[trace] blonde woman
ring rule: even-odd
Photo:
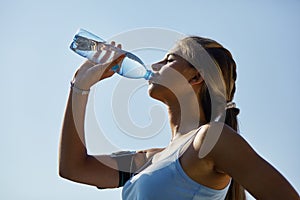
[[[237,116],[239,112],[233,101],[235,91],[236,65],[230,52],[214,40],[198,37],[188,37],[179,41],[174,48],[170,50],[164,59],[160,62],[152,65],[154,73],[149,82],[149,95],[165,104],[168,110],[172,139],[167,147],[160,149],[151,149],[134,152],[121,152],[108,155],[88,155],[84,142],[84,123],[85,111],[90,87],[96,83],[115,74],[110,68],[122,60],[123,55],[115,55],[115,62],[105,65],[96,65],[87,60],[77,71],[72,82],[64,119],[61,138],[59,172],[62,177],[74,181],[102,188],[110,188],[123,187],[122,196],[123,200],[157,199],[168,200],[223,199],[240,200],[245,199],[244,188],[252,194],[256,199],[280,199],[299,200],[299,195],[283,176],[270,164],[258,155],[237,131]],[[112,52],[108,52],[103,59],[108,58]]]

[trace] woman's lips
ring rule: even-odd
[[[158,76],[159,75],[155,73],[153,74],[152,75],[149,80],[148,79],[149,84],[155,83]]]

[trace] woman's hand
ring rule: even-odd
[[[76,72],[72,81],[76,87],[81,89],[84,90],[89,90],[91,86],[92,86],[101,80],[112,76],[115,73],[111,68],[116,65],[120,63],[125,56],[123,52],[121,51],[112,51],[110,50],[112,48],[106,49],[105,48],[106,52],[103,56],[99,62],[104,64],[96,64],[90,61],[85,61],[79,68]],[[99,60],[99,57],[101,53],[101,50],[98,50],[96,54],[94,55],[93,60]],[[112,53],[113,53],[112,62],[108,62],[109,58],[110,58]],[[111,42],[111,46],[115,46],[115,42]],[[119,44],[116,46],[121,49],[121,45]]]

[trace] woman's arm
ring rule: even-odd
[[[59,153],[59,174],[63,177],[78,182],[105,188],[108,187],[118,187],[118,171],[116,159],[112,158],[109,156],[100,156],[96,157],[87,154],[87,150],[85,145],[84,130],[84,125],[86,106],[88,98],[88,94],[81,93],[81,90],[89,90],[91,86],[103,79],[111,76],[115,73],[110,68],[118,63],[125,55],[114,55],[115,62],[101,65],[93,63],[89,61],[87,61],[81,65],[75,74],[73,81],[66,108],[61,133],[61,137]],[[109,58],[112,52],[107,51],[103,58],[103,64]],[[101,52],[99,52],[94,56],[99,56]]]
[[[84,133],[84,116],[87,100],[88,97],[71,91],[69,97],[65,113],[62,130],[60,143],[59,172],[60,176],[67,179],[77,182],[95,186],[102,188],[114,188],[120,186],[119,171],[134,173],[138,171],[152,158],[154,154],[161,151],[163,149],[153,149],[138,151],[137,153],[133,154],[121,152],[110,155],[100,155],[96,156],[88,155],[85,144]],[[76,109],[77,123],[75,124],[73,109],[74,106]],[[122,183],[125,182],[121,180]]]
[[[59,153],[59,173],[61,177],[77,182],[92,185],[101,188],[113,188],[119,186],[119,171],[130,172],[134,173],[140,169],[152,156],[157,150],[147,150],[138,152],[134,154],[125,154],[100,155],[98,156],[88,155],[85,143],[84,132],[84,124],[86,107],[88,99],[88,94],[83,94],[77,88],[84,90],[89,90],[90,87],[99,81],[113,75],[114,73],[110,68],[118,63],[125,55],[114,55],[114,62],[106,65],[96,65],[88,60],[82,65],[81,65],[75,74],[72,85],[76,87],[71,89],[67,103],[61,133],[61,137]],[[102,59],[109,58],[111,52],[108,52]]]
[[[61,134],[59,157],[59,174],[63,177],[77,182],[84,183],[101,187],[117,187],[118,177],[117,169],[115,160],[105,156],[96,157],[88,155],[85,144],[84,131],[84,123],[86,106],[88,98],[88,95],[83,95],[71,88],[65,112]],[[97,66],[87,60],[77,71],[73,81],[76,86],[83,89],[88,90],[96,79],[93,75],[88,74],[88,71],[96,70],[100,72],[106,67],[104,66]],[[85,81],[87,78],[95,80],[92,82]],[[102,159],[102,162],[98,161]],[[107,163],[109,164],[102,164]]]
[[[60,148],[59,155],[59,173],[61,177],[77,182],[78,182],[105,188],[108,187],[118,187],[118,177],[117,166],[115,160],[111,159],[107,156],[101,156],[97,158],[93,156],[87,154],[85,143],[83,127],[83,123],[85,108],[87,97],[80,94],[76,94],[75,92],[71,91],[69,97],[65,113],[61,135]],[[78,121],[75,125],[75,123],[73,112],[73,107],[76,107]],[[80,122],[80,118],[82,118],[82,123]],[[102,163],[111,163],[106,165]],[[102,159],[102,162],[98,161]]]
[[[208,156],[212,158],[217,168],[227,173],[240,184],[245,187],[247,191],[257,199],[280,199],[299,200],[299,195],[296,191],[286,179],[271,165],[257,154],[245,140],[231,128],[225,125],[218,141]]]

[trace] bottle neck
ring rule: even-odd
[[[147,70],[146,73],[143,78],[147,80],[149,80],[153,74],[154,73],[150,70]]]

